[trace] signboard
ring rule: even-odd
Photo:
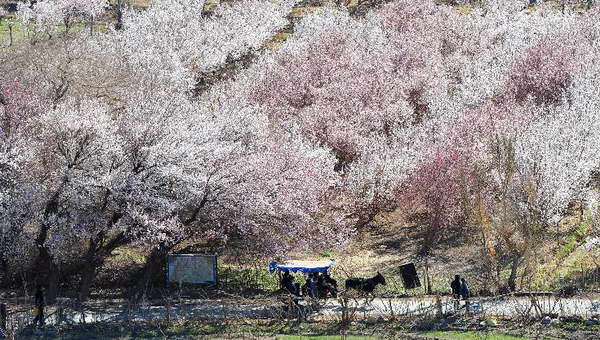
[[[421,285],[414,263],[410,263],[400,266],[401,273],[403,282],[405,289],[411,289],[416,288],[421,286]]]
[[[190,283],[194,284],[205,283],[217,283],[217,255],[186,254],[167,255],[167,283]]]

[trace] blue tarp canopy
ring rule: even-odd
[[[296,272],[300,271],[306,274],[310,273],[321,272],[326,272],[335,262],[335,258],[330,260],[314,261],[287,261],[280,264],[274,261],[269,264],[269,272],[273,274],[276,270]]]

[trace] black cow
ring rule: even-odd
[[[345,283],[346,290],[354,289],[368,293],[372,293],[378,284],[387,285],[384,277],[381,273],[377,272],[377,275],[372,278],[367,279],[363,278],[348,278]]]

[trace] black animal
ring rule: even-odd
[[[367,279],[363,278],[348,278],[345,283],[346,290],[353,289],[361,291],[368,293],[372,293],[378,284],[387,285],[384,277],[381,273],[377,272],[377,275],[372,278]]]

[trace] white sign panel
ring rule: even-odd
[[[167,262],[167,279],[169,283],[217,283],[217,257],[213,255],[183,254],[178,254],[176,255],[168,255]]]

